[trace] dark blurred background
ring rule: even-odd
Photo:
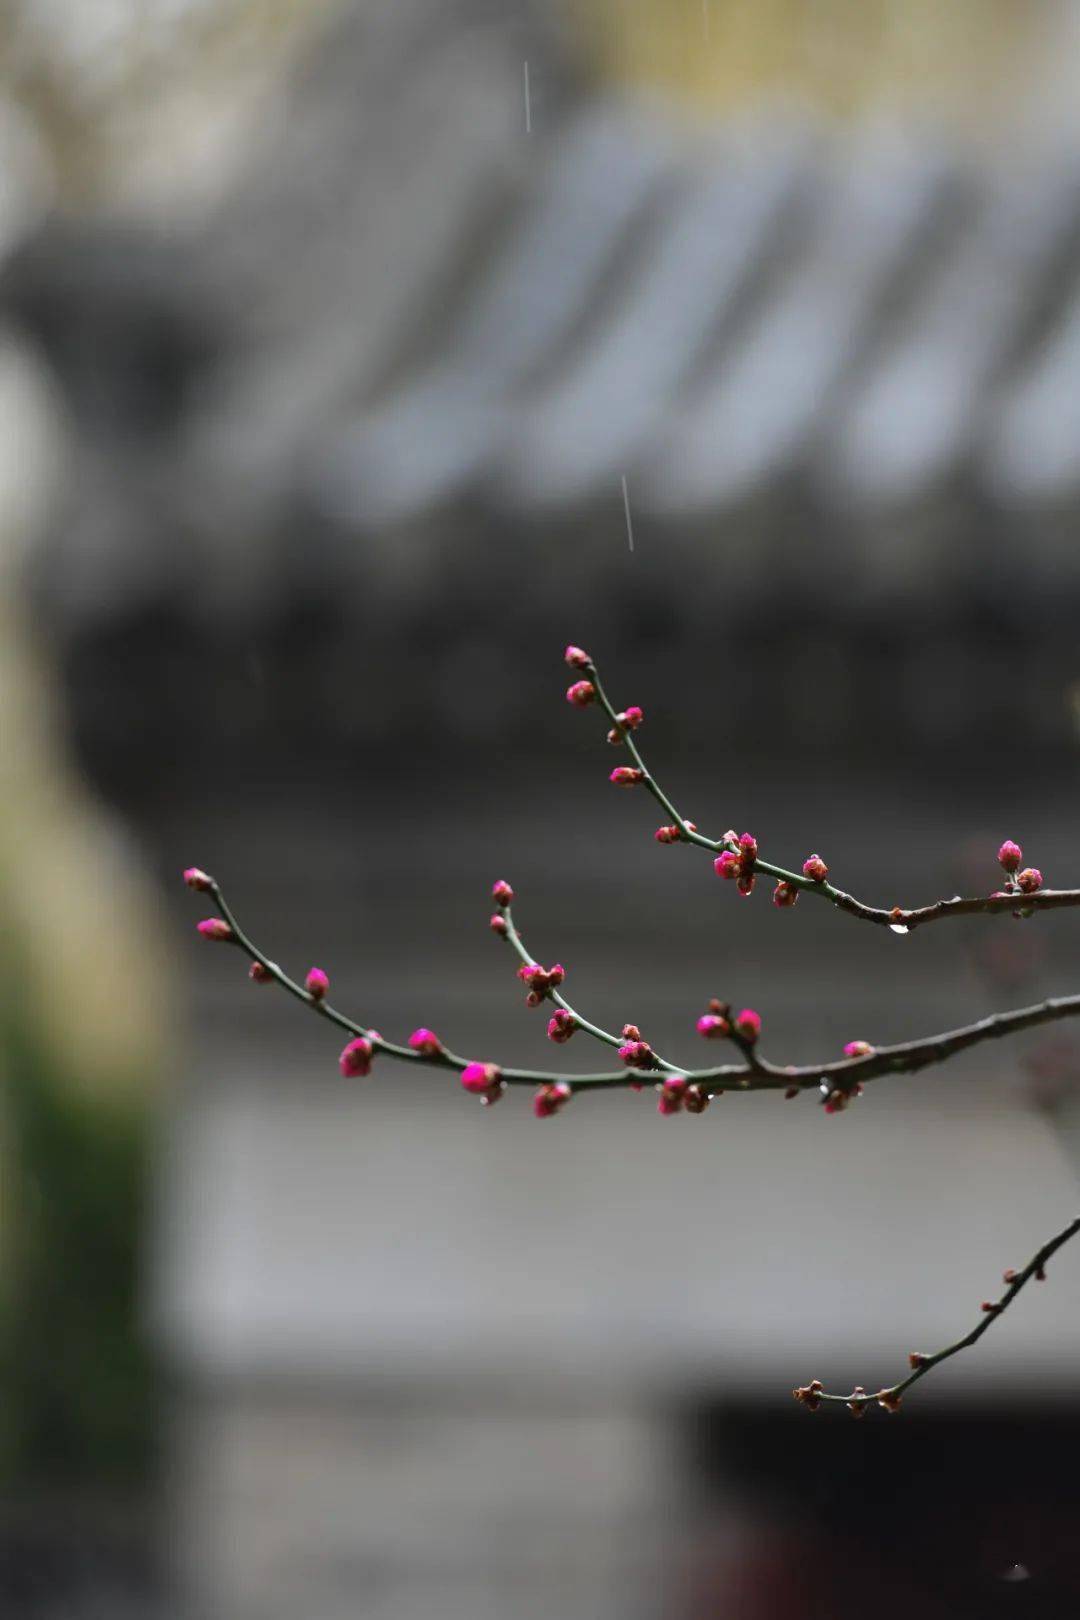
[[[724,1097],[701,1120],[658,1121],[647,1097],[586,1100],[542,1127],[517,1093],[489,1117],[442,1079],[392,1069],[343,1085],[329,1033],[196,938],[182,866],[213,870],[260,944],[296,972],[321,962],[341,1004],[398,1039],[422,1022],[477,1056],[545,1065],[552,1051],[486,925],[491,880],[510,878],[529,947],[568,966],[576,1006],[695,1060],[694,1020],[711,994],[759,1008],[771,1058],[812,1062],[852,1039],[900,1040],[1075,988],[1080,955],[1069,914],[951,925],[903,940],[810,904],[778,913],[762,891],[744,905],[694,851],[653,844],[654,806],[610,789],[602,725],[564,704],[566,641],[592,651],[618,704],[643,704],[649,760],[684,812],[711,832],[748,827],[789,866],[820,849],[838,882],[876,904],[913,903],[995,884],[997,844],[1015,836],[1056,887],[1079,882],[1075,806],[1080,770],[1080,7],[1075,0],[511,0],[10,0],[0,13],[0,1606],[14,1620],[645,1620],[1068,1616],[1080,1604],[1075,1433],[1080,1420],[1078,1259],[1065,1250],[1049,1284],[913,1396],[902,1418],[806,1415],[787,1392],[811,1377],[876,1386],[969,1326],[1000,1276],[1073,1214],[1080,1161],[1080,1051],[1065,1025],[879,1089],[834,1119],[809,1100]]]

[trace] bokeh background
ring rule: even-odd
[[[724,1097],[703,1118],[659,1121],[646,1096],[585,1100],[541,1127],[516,1093],[489,1117],[443,1080],[392,1069],[345,1086],[329,1032],[196,938],[182,866],[213,870],[260,944],[294,970],[325,965],[340,1003],[395,1037],[424,1022],[477,1056],[543,1064],[552,1051],[486,924],[491,880],[510,878],[531,949],[568,965],[576,1005],[694,1059],[693,1021],[711,994],[760,1008],[771,1057],[810,1062],[852,1038],[903,1039],[1076,987],[1080,950],[1070,916],[975,920],[902,940],[805,903],[789,913],[736,897],[692,850],[655,846],[651,804],[610,790],[602,726],[563,703],[565,642],[591,649],[619,703],[645,706],[649,759],[684,811],[712,830],[748,827],[788,865],[819,849],[841,883],[875,903],[913,903],[994,884],[997,843],[1016,836],[1054,885],[1076,884],[1080,721],[1080,4],[1068,0],[155,0],[7,0],[0,25],[0,1607],[15,1620],[661,1620],[1072,1615],[1080,1598],[1075,1441],[1080,1422],[1080,1258],[1065,1251],[1047,1284],[891,1418],[807,1417],[787,1392],[810,1377],[878,1385],[971,1324],[981,1299],[1075,1210],[1080,1159],[1080,1052],[1066,1025],[880,1089],[836,1119],[805,1100]]]

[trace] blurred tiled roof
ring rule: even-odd
[[[767,705],[779,600],[811,591],[816,613],[787,648],[786,722],[866,700],[874,677],[837,666],[835,632],[865,636],[870,661],[899,640],[894,680],[918,726],[969,736],[973,702],[1047,737],[1065,735],[1080,554],[1080,153],[1028,150],[980,160],[930,136],[880,129],[830,145],[797,120],[775,114],[703,137],[636,103],[586,103],[546,43],[477,3],[471,30],[434,28],[420,52],[424,6],[393,51],[347,34],[300,83],[233,203],[196,235],[166,243],[102,228],[43,236],[8,279],[8,296],[43,335],[75,405],[77,453],[68,515],[39,571],[53,627],[80,649],[156,615],[220,649],[286,631],[270,662],[284,668],[303,642],[305,679],[325,688],[357,659],[356,614],[375,668],[395,646],[423,646],[443,692],[468,677],[474,637],[485,634],[508,670],[532,636],[578,634],[727,624],[729,665],[713,678],[737,683],[739,656],[753,668],[757,702]],[[379,717],[351,710],[337,683],[334,720],[346,738],[374,734]],[[531,703],[528,684],[495,679],[509,732]],[[732,642],[753,607],[772,614],[747,650]],[[524,128],[523,53],[532,65],[531,133]],[[106,726],[139,696],[125,691],[96,716]],[[365,78],[354,108],[346,99],[350,61]],[[920,667],[909,684],[902,661],[915,635]],[[630,565],[624,483],[637,541]]]

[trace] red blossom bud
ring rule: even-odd
[[[225,920],[219,917],[214,917],[198,921],[197,928],[198,932],[206,939],[222,942],[230,942],[234,940],[233,930]]]
[[[500,935],[505,936],[508,932],[508,925],[505,917],[498,913],[494,913],[489,920],[489,926],[492,931]]]
[[[628,1067],[639,1068],[654,1068],[656,1060],[651,1047],[648,1042],[640,1039],[632,1039],[624,1043],[618,1050],[618,1056]]]
[[[198,867],[189,867],[183,871],[183,880],[188,887],[194,890],[205,892],[211,890],[214,886],[212,878]]]
[[[580,669],[587,669],[592,663],[590,656],[582,648],[569,644],[565,649],[564,660],[568,666]]]
[[[817,1410],[821,1403],[821,1396],[823,1387],[820,1381],[815,1379],[806,1386],[799,1387],[793,1390],[793,1395],[795,1399],[806,1406],[808,1410],[813,1411]]]
[[[980,1307],[981,1311],[987,1314],[997,1314],[1002,1308],[1000,1302],[988,1301],[982,1301]]]
[[[710,1103],[711,1099],[710,1094],[699,1085],[693,1084],[687,1087],[684,1099],[684,1107],[688,1113],[696,1115],[703,1113]]]
[[[714,861],[714,869],[717,875],[726,880],[736,879],[741,870],[741,861],[739,856],[731,851],[724,851]]]
[[[660,1087],[657,1108],[661,1115],[670,1116],[682,1110],[689,1082],[685,1076],[674,1075],[666,1078]]]
[[[739,893],[745,897],[749,897],[752,894],[756,879],[753,873],[747,874],[743,873],[737,880],[736,886]]]
[[[596,699],[596,691],[594,686],[591,682],[583,680],[572,684],[566,691],[566,700],[573,706],[584,707],[593,703]]]
[[[562,1081],[551,1084],[542,1085],[535,1094],[533,1100],[533,1111],[535,1116],[540,1119],[552,1117],[571,1099],[572,1091],[568,1083]]]
[[[908,1356],[909,1365],[914,1371],[925,1365],[929,1359],[926,1354],[916,1351],[911,1351]]]
[[[656,829],[654,836],[655,840],[663,844],[672,844],[680,840],[681,836],[678,826],[672,825],[663,825]]]
[[[843,1050],[845,1058],[855,1059],[870,1055],[874,1049],[869,1043],[863,1040],[852,1040],[845,1044]]]
[[[638,1026],[628,1023],[622,1027],[621,1035],[624,1040],[641,1040],[641,1035]]]
[[[802,868],[803,875],[815,882],[823,883],[828,875],[828,867],[819,855],[814,853],[804,861]]]
[[[549,1039],[558,1044],[563,1044],[572,1037],[578,1026],[574,1016],[564,1009],[559,1007],[550,1019],[547,1028],[547,1034]]]
[[[1043,877],[1041,871],[1037,868],[1027,868],[1019,873],[1016,879],[1017,886],[1024,894],[1031,894],[1043,888]]]
[[[891,1390],[882,1390],[877,1393],[876,1398],[879,1406],[894,1415],[900,1411],[902,1397]]]
[[[644,717],[642,708],[636,705],[632,705],[617,715],[618,722],[628,730],[637,730],[643,722]]]
[[[727,1037],[730,1033],[730,1026],[726,1018],[715,1014],[708,1013],[701,1016],[697,1021],[696,1025],[697,1033],[705,1039],[717,1039]]]
[[[339,1057],[339,1068],[342,1075],[347,1078],[362,1077],[369,1075],[373,1053],[373,1046],[370,1038],[359,1036],[350,1041],[342,1051]]]
[[[1022,847],[1012,840],[1006,840],[1000,847],[997,854],[998,861],[1004,870],[1011,873],[1017,871],[1021,864],[1023,857]]]
[[[785,1089],[784,1096],[784,1100],[792,1100],[799,1096],[801,1092],[801,1088],[795,1084]]]
[[[329,980],[327,974],[320,968],[312,966],[307,975],[305,981],[305,986],[308,992],[315,1001],[323,1001],[327,995],[329,990]]]
[[[274,975],[261,961],[253,961],[249,969],[249,979],[258,984],[269,984],[274,982]]]
[[[514,898],[514,893],[509,883],[501,879],[492,886],[492,897],[498,906],[504,908],[510,905]]]
[[[755,837],[748,833],[743,833],[738,840],[742,859],[745,866],[748,867],[756,861],[758,854],[758,846]]]
[[[635,785],[644,780],[644,772],[640,768],[623,766],[614,769],[610,774],[609,780],[612,784],[626,786]]]
[[[502,1091],[501,1071],[496,1064],[473,1061],[467,1064],[461,1074],[461,1085],[468,1093],[487,1099],[494,1090]]]
[[[441,1053],[443,1049],[441,1040],[433,1031],[425,1027],[420,1027],[412,1032],[409,1038],[409,1047],[414,1051],[424,1056],[433,1056]]]
[[[758,1038],[763,1024],[759,1014],[751,1008],[741,1010],[734,1021],[735,1029],[747,1043],[753,1044]]]
[[[1012,1285],[1016,1280],[1018,1274],[1015,1269],[1009,1268],[1003,1274],[1003,1282],[1007,1285]]]
[[[782,880],[777,883],[773,896],[773,904],[780,908],[786,908],[794,906],[798,899],[798,890],[794,885]]]

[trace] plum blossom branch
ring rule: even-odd
[[[656,840],[662,843],[686,842],[707,850],[715,856],[714,865],[719,876],[736,880],[741,893],[749,895],[759,874],[775,879],[774,903],[783,908],[793,906],[804,891],[828,900],[846,914],[903,934],[928,923],[950,917],[1010,912],[1023,918],[1038,911],[1080,907],[1080,889],[1056,890],[1045,888],[1039,868],[1021,868],[1023,850],[1011,839],[1002,844],[997,857],[1005,874],[1001,887],[986,895],[948,898],[917,908],[869,906],[828,881],[828,867],[818,854],[807,857],[798,873],[760,858],[754,837],[729,830],[719,839],[708,838],[680,813],[650,771],[634,737],[645,717],[638,705],[618,712],[608,696],[594,660],[580,647],[567,646],[564,661],[581,676],[567,690],[567,700],[581,709],[597,703],[611,724],[608,742],[625,748],[633,764],[614,768],[610,779],[616,786],[643,786],[672,820],[656,830]]]
[[[1012,1303],[1020,1292],[1032,1278],[1045,1281],[1047,1261],[1080,1231],[1080,1215],[1039,1248],[1020,1270],[1007,1270],[1002,1277],[1006,1287],[999,1300],[981,1302],[981,1318],[970,1331],[954,1342],[931,1354],[915,1351],[909,1353],[909,1374],[891,1386],[869,1393],[860,1385],[847,1394],[829,1393],[817,1379],[792,1391],[795,1398],[812,1412],[825,1403],[846,1405],[855,1417],[862,1417],[873,1403],[890,1412],[898,1412],[903,1396],[909,1388],[940,1364],[975,1344]]]
[[[876,1047],[861,1039],[848,1042],[841,1057],[814,1064],[778,1065],[764,1059],[758,1048],[762,1019],[752,1008],[733,1015],[725,1004],[714,1001],[696,1023],[699,1036],[732,1041],[743,1056],[740,1062],[680,1069],[656,1055],[632,1026],[624,1026],[621,1038],[584,1020],[561,994],[562,970],[540,969],[545,979],[528,978],[530,997],[553,1000],[557,1010],[552,1021],[561,1024],[560,1014],[605,1044],[617,1047],[624,1067],[604,1072],[567,1075],[540,1069],[482,1065],[449,1049],[429,1028],[415,1030],[407,1045],[390,1041],[375,1029],[344,1014],[328,1001],[329,979],[322,969],[312,968],[300,984],[256,946],[240,924],[217,882],[196,867],[184,873],[188,886],[211,897],[219,914],[197,924],[203,937],[237,947],[251,960],[250,977],[257,983],[275,983],[305,1006],[352,1037],[342,1056],[342,1071],[351,1076],[368,1073],[374,1055],[461,1073],[483,1066],[503,1085],[565,1085],[567,1093],[669,1084],[674,1079],[696,1089],[706,1101],[728,1089],[747,1091],[778,1090],[793,1095],[816,1088],[832,1113],[859,1094],[864,1084],[881,1077],[915,1073],[981,1043],[1050,1022],[1080,1016],[1080,995],[1051,998],[1032,1006],[995,1014],[956,1029],[906,1042]],[[510,944],[526,969],[537,967],[510,917],[511,890],[501,880],[494,889],[498,909],[492,919],[493,931]],[[549,1027],[549,1036],[560,1045],[566,1037]]]

